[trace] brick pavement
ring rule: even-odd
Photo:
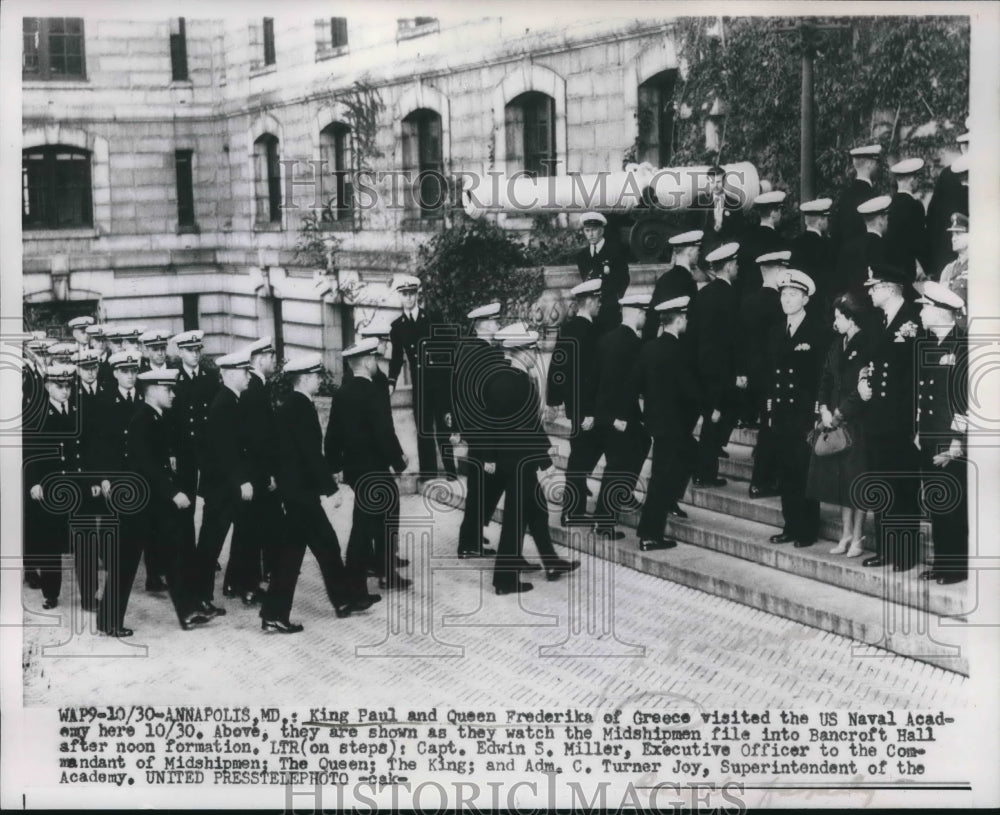
[[[327,603],[315,561],[307,552],[291,618],[306,625],[303,634],[288,636],[261,633],[257,611],[227,600],[228,615],[197,631],[183,632],[176,625],[169,599],[144,593],[141,568],[126,621],[138,633],[123,644],[87,631],[72,638],[67,578],[60,618],[42,618],[39,593],[24,588],[24,603],[31,625],[25,628],[25,704],[34,705],[114,703],[172,704],[311,703],[352,701],[388,705],[631,705],[647,707],[705,706],[850,707],[882,705],[894,708],[965,705],[966,679],[956,674],[874,648],[857,657],[851,640],[586,555],[580,572],[553,584],[535,577],[535,590],[522,598],[494,596],[489,588],[489,572],[476,575],[477,562],[452,558],[460,514],[417,496],[405,496],[401,508],[433,555],[414,560],[435,565],[416,575],[415,590],[390,595],[368,612],[338,621]],[[570,611],[589,597],[598,597],[610,569],[614,587],[614,634],[596,616],[588,620],[596,635],[587,637],[588,619]],[[333,521],[343,547],[349,533],[351,500],[346,496]],[[584,634],[566,645],[569,619],[578,621]],[[83,614],[80,621],[92,629],[93,614]],[[133,658],[108,656],[116,651],[138,655]],[[488,534],[495,541],[500,531],[495,524]],[[52,656],[42,650],[62,643]],[[536,554],[529,540],[525,554]]]

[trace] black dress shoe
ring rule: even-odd
[[[219,607],[208,601],[202,601],[199,605],[199,609],[205,616],[214,617],[224,616],[227,614],[227,610],[223,607]]]
[[[167,584],[160,575],[155,575],[146,579],[145,590],[149,592],[161,592],[167,590]]]
[[[672,539],[661,538],[659,539],[641,539],[639,543],[639,548],[642,552],[667,549],[673,548],[677,546],[677,541]]]
[[[580,567],[580,561],[576,560],[570,561],[563,559],[558,559],[545,564],[545,576],[548,581],[552,581],[557,579],[563,574],[571,573]]]
[[[338,618],[345,618],[351,615],[354,608],[351,603],[339,603],[334,606],[335,613]]]
[[[395,573],[385,577],[379,578],[378,583],[380,589],[405,589],[413,583],[411,579],[402,577]]]
[[[794,544],[794,548],[804,548],[812,546],[815,542],[815,539],[811,540],[795,540]]]
[[[921,572],[918,576],[920,580],[928,581],[935,580],[940,574],[931,568]]]
[[[936,583],[940,585],[951,585],[967,580],[967,574],[963,573],[947,572],[942,572],[937,574],[936,579]]]
[[[770,536],[769,541],[771,543],[778,544],[782,544],[792,542],[796,539],[795,538],[783,532]]]
[[[683,519],[685,519],[689,517],[687,513],[681,508],[675,504],[667,510],[667,515]]]
[[[410,565],[410,560],[402,558],[397,555],[394,556],[395,568],[404,568]]]
[[[516,593],[524,593],[533,589],[533,584],[519,581],[518,582],[500,586],[495,586],[495,593],[501,596]]]
[[[248,607],[256,605],[261,602],[262,597],[260,592],[256,590],[249,590],[243,594],[242,599],[243,605]]]
[[[755,499],[768,497],[772,497],[778,494],[777,491],[767,487],[763,487],[756,485],[750,485],[748,492],[750,499]]]
[[[708,479],[694,479],[693,484],[697,487],[718,487],[725,486],[728,482],[726,478],[719,477]]]
[[[101,632],[108,636],[118,638],[127,638],[133,636],[134,632],[133,630],[123,626],[117,628],[103,631]]]
[[[523,558],[512,558],[501,564],[501,568],[505,568],[522,572],[530,572],[539,571],[543,566],[529,561]]]
[[[187,631],[205,624],[209,622],[210,618],[200,611],[194,611],[185,616],[181,621],[182,630]]]
[[[262,618],[261,623],[262,630],[266,631],[273,631],[284,634],[292,634],[301,632],[305,628],[300,624],[295,624],[288,621],[280,620],[270,620]]]
[[[454,482],[458,480],[457,474],[452,472],[445,473],[445,479],[449,482]]]
[[[47,610],[55,608],[58,606],[58,598],[43,598],[42,608]]]
[[[917,564],[914,562],[904,561],[900,561],[893,564],[893,572],[902,572],[907,571],[913,568]]]
[[[867,567],[877,567],[890,565],[890,561],[877,554],[876,556],[870,557],[862,561],[862,566]]]
[[[40,577],[36,571],[29,571],[25,573],[25,583],[30,589],[41,589],[41,582]]]

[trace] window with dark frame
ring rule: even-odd
[[[91,155],[88,151],[60,144],[22,150],[22,228],[27,229],[59,229],[92,227],[92,215]]]
[[[410,217],[439,218],[443,216],[448,194],[443,171],[442,134],[442,123],[440,115],[435,111],[428,109],[419,109],[409,114],[402,122],[403,169],[407,172],[412,180],[410,194],[404,203]]]
[[[172,80],[177,81],[185,81],[189,79],[187,62],[185,18],[179,17],[171,21],[170,45],[172,72]]]
[[[270,134],[264,134],[254,142],[254,174],[255,172],[256,223],[281,223],[281,188],[278,138]]]
[[[505,111],[506,156],[508,164],[522,169],[532,177],[545,177],[555,173],[555,106],[553,98],[541,92],[531,91],[521,94],[507,104]]]
[[[57,80],[66,79],[86,79],[83,18],[27,18],[23,19],[23,39],[22,74],[25,79]]]
[[[348,42],[347,18],[341,17],[330,17],[331,35],[331,48],[335,49],[347,46]]]
[[[263,20],[263,39],[264,61],[264,65],[272,65],[276,63],[274,30],[274,19],[266,16]]]
[[[178,226],[182,227],[191,227],[195,225],[195,219],[193,189],[193,150],[176,150],[175,155],[176,183],[177,187]]]
[[[199,314],[200,310],[198,293],[187,293],[182,295],[182,308],[183,330],[186,331],[197,330],[199,327]]]
[[[350,221],[353,217],[353,192],[349,163],[350,127],[343,123],[335,122],[322,129],[320,136],[320,176],[321,190],[320,199],[325,204],[319,218],[323,222],[328,223]]]
[[[657,167],[668,167],[672,156],[673,146],[674,111],[673,96],[677,70],[666,70],[655,75],[638,86],[638,150],[637,161],[649,163]]]

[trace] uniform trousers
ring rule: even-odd
[[[193,588],[198,600],[211,602],[213,598],[216,566],[227,535],[235,518],[245,502],[241,501],[239,491],[231,485],[219,485],[206,492],[201,526],[198,537],[194,565],[195,582]]]
[[[503,480],[496,474],[486,474],[481,461],[471,453],[468,459],[468,470],[465,509],[459,532],[458,552],[480,552],[482,545],[482,530],[491,520],[503,491]]]
[[[601,447],[606,461],[593,518],[602,522],[615,522],[615,509],[630,498],[638,480],[638,476],[650,448],[651,438],[639,421],[628,421],[625,431],[617,431],[612,424],[600,429]]]
[[[651,474],[637,532],[640,539],[659,540],[663,535],[668,510],[677,504],[686,490],[695,456],[697,444],[693,437],[689,435],[662,435],[654,437]]]
[[[565,477],[565,489],[562,512],[566,516],[578,518],[586,514],[587,488],[587,478],[591,474],[601,455],[600,435],[595,427],[586,432],[580,428],[578,423],[574,421],[573,434],[570,440],[570,453],[567,463]]]
[[[62,573],[61,556],[68,547],[68,523],[65,515],[52,513],[40,502],[26,496],[24,508],[24,565],[26,572],[34,572],[38,578],[43,597],[50,600],[58,600],[62,583]]]
[[[739,412],[738,403],[734,397],[725,401],[720,408],[720,417],[718,422],[711,422],[712,409],[708,409],[703,414],[697,454],[697,465],[695,471],[695,478],[708,481],[718,478],[719,462],[719,455],[727,443],[732,432],[736,425]]]
[[[338,605],[350,599],[350,588],[347,584],[345,569],[337,536],[319,500],[286,500],[284,534],[277,552],[274,570],[267,594],[262,603],[260,615],[263,619],[287,621],[292,605],[295,589],[306,548],[311,550],[318,563],[328,597],[333,605]]]
[[[413,409],[417,432],[418,465],[420,477],[433,477],[438,473],[437,462],[437,453],[439,448],[445,473],[449,475],[456,475],[455,454],[449,440],[449,429],[445,427],[444,416],[445,412],[434,389],[428,385],[422,377],[415,377],[413,381]]]
[[[783,520],[783,533],[797,541],[805,543],[814,543],[818,536],[820,515],[818,500],[805,496],[811,450],[807,440],[808,428],[798,421],[789,424],[777,423],[770,429],[770,442],[773,446],[780,494]]]
[[[366,575],[369,565],[379,577],[387,577],[395,571],[394,564],[390,567],[391,557],[398,538],[399,504],[400,499],[397,481],[387,470],[363,474],[347,481],[355,492],[351,532],[348,540],[346,570],[349,575]],[[355,577],[354,583],[357,594],[362,595],[368,593],[362,580],[360,588]]]
[[[500,474],[506,496],[503,522],[493,577],[493,585],[502,589],[517,584],[519,572],[515,567],[522,559],[523,539],[526,530],[530,532],[543,563],[555,561],[558,557],[551,542],[547,506],[537,475],[537,462],[529,459]]]
[[[954,459],[942,468],[934,465],[932,460],[939,447],[946,448],[946,444],[939,445],[922,440],[920,456],[924,490],[933,489],[935,481],[942,486],[938,495],[945,495],[941,501],[923,501],[930,511],[934,557],[933,567],[935,572],[953,574],[964,578],[968,572],[968,537],[969,533],[967,487],[968,462],[964,459]]]
[[[195,518],[195,511],[199,472],[196,454],[192,451],[177,455],[177,479],[178,489],[190,498],[191,504],[189,508],[182,510],[178,510],[178,533],[186,549],[193,550],[196,545]]]
[[[887,501],[883,507],[874,511],[877,553],[887,561],[906,566],[916,562],[919,550],[919,528],[917,523],[919,474],[919,453],[909,433],[868,433],[866,437],[869,482],[887,490]]]
[[[272,574],[274,554],[279,545],[284,521],[282,505],[278,492],[255,487],[253,499],[248,502],[242,502],[236,513],[230,553],[223,584],[240,594],[257,590],[264,574]]]
[[[163,534],[170,521],[160,521],[154,517],[163,513],[147,508],[135,515],[120,514],[117,530],[111,534],[105,548],[105,559],[107,574],[104,592],[97,606],[96,615],[98,630],[108,632],[122,627],[139,562],[146,544],[154,535]]]

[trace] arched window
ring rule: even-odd
[[[91,175],[91,155],[89,151],[62,145],[49,145],[22,150],[22,225],[24,229],[57,229],[89,227],[93,225]]]
[[[673,96],[677,70],[665,70],[654,75],[639,85],[638,92],[638,161],[647,162],[656,167],[667,167],[672,156],[674,115]]]
[[[505,129],[507,170],[509,174],[521,169],[534,177],[554,175],[556,171],[555,124],[555,100],[546,94],[530,90],[516,97],[505,106]]]
[[[254,176],[256,207],[256,223],[281,223],[281,197],[279,153],[279,140],[271,134],[262,134],[254,143]]]
[[[435,111],[423,108],[412,112],[402,120],[402,152],[403,168],[411,182],[405,202],[406,216],[413,218],[437,218],[443,215],[448,194],[446,182],[443,174],[442,127],[441,116]]]
[[[345,123],[333,122],[320,132],[320,158],[322,162],[319,166],[320,200],[325,204],[320,216],[323,222],[351,221],[353,213],[353,191],[350,172],[350,128]]]

